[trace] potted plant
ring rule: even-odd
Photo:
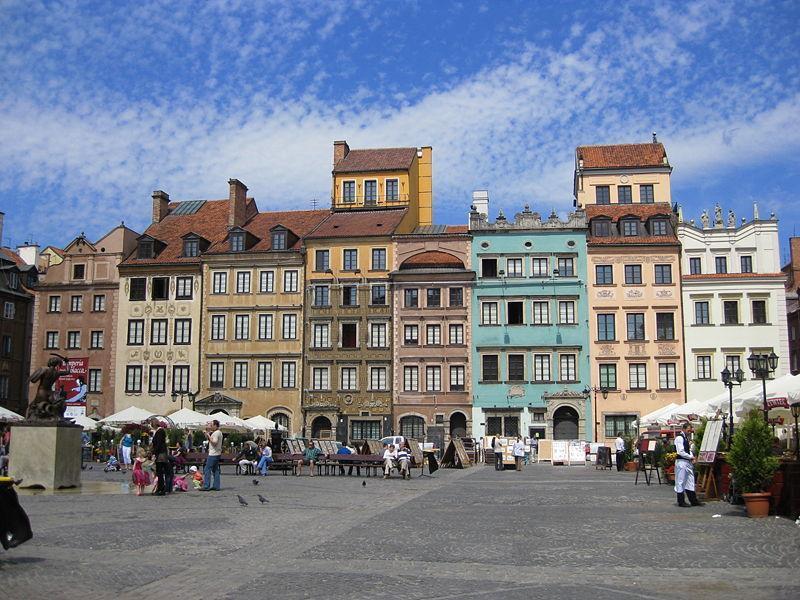
[[[769,425],[765,422],[762,411],[754,408],[746,417],[736,430],[727,460],[731,467],[734,480],[744,499],[748,516],[753,517],[765,517],[769,514],[770,494],[764,492],[770,484],[773,476],[778,467],[778,460],[772,453],[772,434]]]
[[[638,466],[635,457],[634,450],[636,446],[636,438],[633,436],[622,436],[625,444],[624,461],[624,471],[636,471]]]
[[[677,457],[677,453],[673,451],[665,453],[663,457],[663,468],[665,479],[668,483],[674,483],[674,478],[675,462]]]

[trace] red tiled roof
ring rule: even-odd
[[[468,233],[469,229],[468,225],[446,225],[445,233],[452,234],[459,234]]]
[[[12,250],[8,248],[0,248],[0,257],[4,258],[9,261],[20,267],[26,266],[25,262],[17,253]]]
[[[765,278],[785,278],[785,273],[780,272],[778,273],[728,273],[686,274],[682,275],[682,279],[687,280],[721,279],[737,279],[746,278],[750,279]]]
[[[305,238],[310,239],[352,237],[388,236],[393,234],[407,213],[407,208],[393,209],[369,211],[349,211],[333,212],[310,234]]]
[[[634,204],[586,205],[586,210],[587,218],[590,220],[597,217],[608,217],[615,223],[621,218],[628,216],[633,216],[638,217],[643,220],[656,216],[662,216],[671,217],[673,214],[672,209],[670,204],[665,202],[660,203],[646,204]]]
[[[350,150],[346,156],[334,165],[333,173],[350,173],[375,171],[408,170],[417,152],[417,148],[381,148],[379,149],[358,149]]]
[[[657,143],[629,144],[586,146],[579,146],[576,150],[578,160],[583,160],[583,168],[615,168],[656,167],[665,166],[664,159],[667,153],[661,143]]]
[[[312,231],[331,213],[327,210],[305,211],[276,211],[257,213],[243,228],[260,240],[248,250],[252,252],[267,251],[271,249],[271,237],[270,230],[277,226],[283,226],[299,238],[295,244],[287,249],[292,250],[299,249],[302,238]],[[207,253],[223,253],[228,251],[228,246],[224,239],[209,247]]]
[[[453,255],[439,251],[427,251],[415,255],[407,259],[401,264],[400,269],[437,268],[464,268],[463,262]]]

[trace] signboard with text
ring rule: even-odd
[[[55,384],[55,391],[65,394],[65,403],[66,407],[65,414],[66,418],[86,415],[86,404],[88,388],[88,358],[84,357],[82,358],[71,358],[67,360],[67,368],[71,374],[60,377]]]

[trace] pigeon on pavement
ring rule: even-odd
[[[253,485],[259,485],[259,481],[257,479],[253,479],[252,482]]]
[[[257,494],[257,496],[259,500],[260,503],[264,504],[269,502],[269,500],[264,497],[260,494]]]
[[[365,480],[363,480],[362,483],[362,487],[366,487],[367,484]]]
[[[248,504],[244,498],[242,497],[243,496],[237,495],[238,500],[241,506],[248,506]]]

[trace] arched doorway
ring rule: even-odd
[[[467,435],[467,416],[460,412],[454,412],[450,417],[449,423],[450,429],[450,438],[465,438]]]
[[[555,411],[553,418],[553,440],[577,440],[579,428],[579,416],[576,410],[569,406],[562,406]]]
[[[424,430],[425,422],[422,417],[414,415],[408,415],[400,418],[400,435],[409,439],[413,439],[422,440],[424,436]]]
[[[332,425],[330,420],[324,416],[318,416],[312,421],[311,430],[311,438],[331,439],[332,435]]]

